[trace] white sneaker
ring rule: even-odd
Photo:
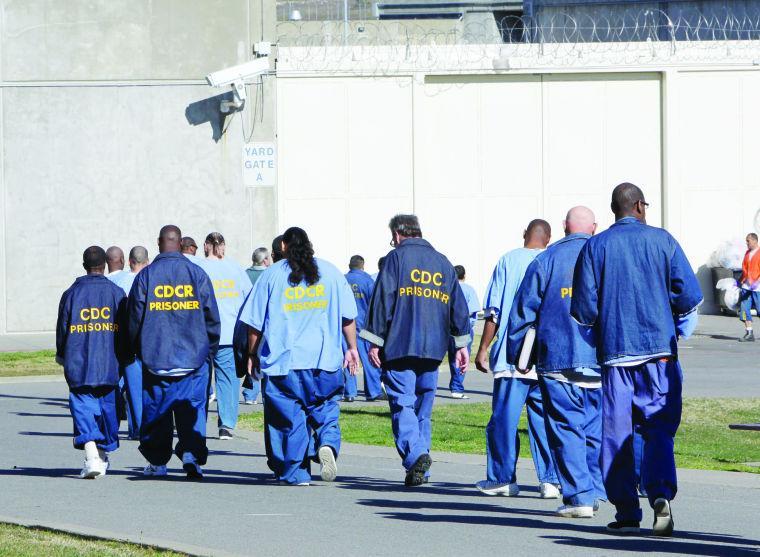
[[[556,499],[560,498],[561,494],[559,487],[554,484],[546,482],[544,482],[539,485],[540,498],[545,499]]]
[[[213,402],[216,401],[216,395],[215,393],[211,393],[211,395],[209,397],[209,402]]]
[[[567,505],[563,505],[558,508],[556,512],[557,515],[564,518],[593,518],[594,514],[593,506]]]
[[[658,536],[668,537],[672,536],[674,525],[670,503],[666,498],[657,498],[654,503],[654,512],[653,535]]]
[[[146,476],[162,477],[167,475],[167,467],[164,465],[154,465],[149,463],[145,466],[143,471],[143,475]]]
[[[476,488],[481,492],[486,495],[492,496],[499,495],[508,497],[517,496],[520,491],[519,486],[515,483],[501,483],[487,480],[483,480],[476,483]]]
[[[318,451],[321,469],[320,470],[320,474],[322,481],[331,482],[335,480],[337,476],[337,465],[333,449],[329,446],[322,446]]]
[[[186,473],[187,480],[203,480],[203,472],[201,466],[197,462],[193,454],[189,452],[184,452],[182,458],[183,468]]]
[[[452,392],[451,394],[451,398],[458,399],[469,399],[470,397],[461,392]]]
[[[83,479],[93,479],[105,475],[108,467],[107,462],[99,458],[84,461],[84,467],[78,476]]]

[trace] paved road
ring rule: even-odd
[[[178,461],[172,461],[174,475],[164,480],[144,480],[139,473],[143,463],[134,442],[125,441],[113,458],[113,468],[107,477],[93,482],[75,479],[83,454],[72,449],[66,387],[62,382],[0,384],[0,519],[56,527],[82,533],[157,544],[204,555],[308,555],[312,557],[350,555],[464,555],[471,556],[563,554],[584,556],[651,552],[657,555],[760,556],[760,529],[756,526],[760,510],[760,475],[690,471],[680,471],[681,490],[673,508],[678,536],[667,541],[648,537],[618,538],[604,534],[600,528],[613,517],[610,505],[605,505],[596,519],[584,521],[559,520],[551,514],[558,502],[538,500],[533,472],[528,463],[521,462],[518,479],[524,495],[517,498],[487,498],[472,490],[472,484],[484,476],[484,456],[434,454],[432,484],[412,490],[404,489],[399,461],[393,449],[347,445],[340,460],[340,480],[332,485],[318,482],[307,488],[279,487],[270,482],[261,437],[255,434],[230,441],[208,440],[211,451],[206,480],[202,484],[186,483],[178,473]]]

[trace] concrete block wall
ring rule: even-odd
[[[276,230],[275,189],[249,189],[242,184],[240,164],[243,141],[274,139],[274,78],[264,78],[262,86],[250,85],[247,110],[227,120],[228,132],[217,141],[209,121],[191,124],[187,117],[213,113],[210,98],[225,92],[208,87],[203,79],[209,72],[250,59],[253,43],[263,39],[274,42],[275,1],[253,0],[71,0],[25,0],[21,2],[1,1],[0,52],[0,294],[0,336],[54,330],[58,298],[81,271],[81,253],[88,245],[119,245],[126,253],[132,245],[145,245],[152,257],[157,253],[156,236],[161,224],[175,223],[200,243],[209,231],[220,230],[228,240],[228,253],[242,264],[248,264],[252,248],[269,243]],[[253,107],[259,99],[254,126]]]

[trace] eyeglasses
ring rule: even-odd
[[[645,208],[649,208],[650,204],[645,201],[642,199],[637,202],[637,203],[641,203]]]

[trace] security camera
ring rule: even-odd
[[[267,73],[270,67],[268,56],[261,56],[249,62],[217,71],[210,74],[206,77],[206,81],[210,86],[217,87],[231,86],[233,91],[234,97],[232,101],[222,101],[221,106],[222,112],[231,112],[239,110],[243,108],[246,98],[246,93],[244,81],[253,77]]]

